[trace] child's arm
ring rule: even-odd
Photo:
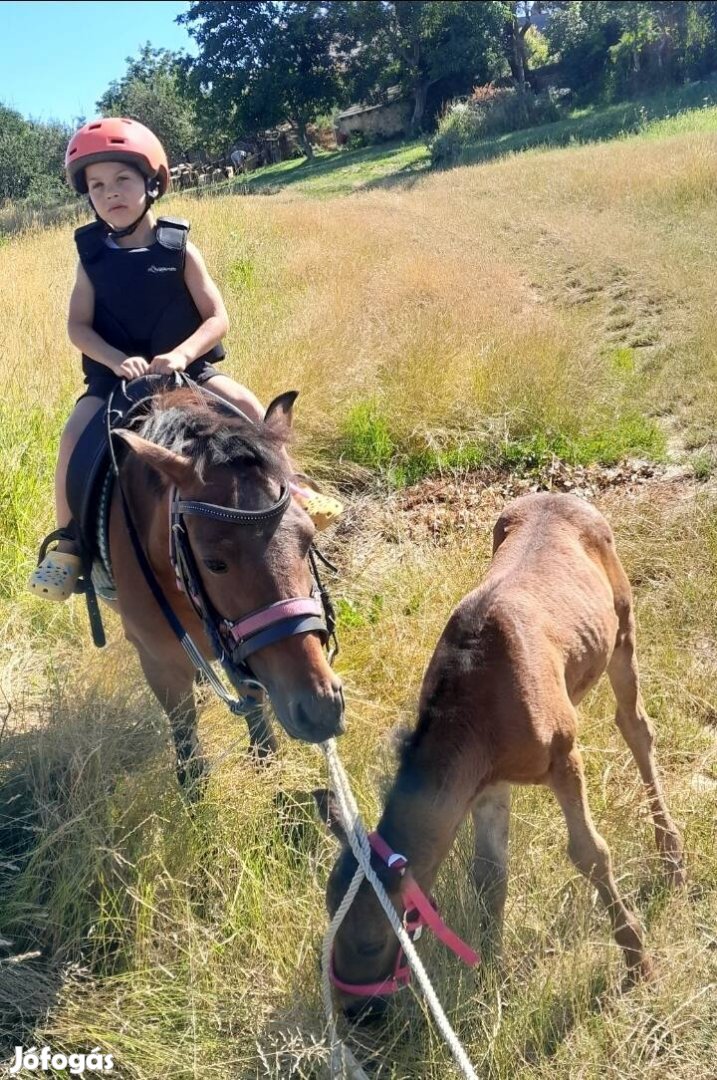
[[[126,379],[135,378],[145,373],[149,366],[143,357],[127,357],[124,353],[108,344],[92,327],[94,312],[94,289],[80,261],[77,268],[77,274],[70,300],[68,320],[68,335],[73,345],[86,355],[105,366],[115,374]]]
[[[199,357],[208,352],[221,341],[227,332],[229,324],[226,309],[218,289],[209,274],[201,254],[193,244],[187,243],[184,273],[185,282],[203,321],[192,335],[169,352],[154,357],[150,365],[150,371],[154,373],[167,373],[178,370],[183,370]]]

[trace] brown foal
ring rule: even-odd
[[[616,722],[635,759],[649,798],[658,849],[669,884],[684,883],[682,841],[663,796],[653,753],[653,730],[640,695],[631,588],[616,552],[612,532],[605,518],[592,506],[574,496],[545,493],[520,497],[506,508],[495,525],[492,563],[484,583],[457,606],[442,634],[423,681],[417,726],[405,743],[398,771],[377,830],[392,849],[405,855],[417,884],[428,892],[463,820],[471,812],[475,830],[474,879],[484,898],[491,921],[500,924],[506,895],[511,784],[544,784],[554,793],[567,821],[569,858],[597,889],[611,919],[615,939],[623,951],[631,980],[651,974],[640,923],[625,906],[613,874],[608,846],[595,828],[588,805],[581,756],[576,744],[578,703],[606,670],[617,701]],[[385,980],[394,969],[398,943],[369,885],[364,881],[336,937],[333,969],[340,980],[354,986]],[[330,875],[326,904],[333,915],[355,871],[355,859],[345,847]],[[402,911],[399,874],[374,861],[398,911]],[[342,991],[340,1000],[349,1014],[366,1001]]]
[[[116,431],[129,447],[120,468],[121,481],[142,546],[166,599],[207,660],[215,660],[215,652],[187,595],[179,590],[170,558],[169,523],[170,490],[173,485],[182,501],[227,509],[226,519],[190,514],[183,524],[202,588],[220,622],[232,621],[290,598],[308,598],[312,583],[307,556],[315,529],[308,515],[287,493],[291,479],[284,447],[289,435],[295,393],[284,394],[270,404],[262,426],[235,415],[224,404],[187,389],[175,389],[158,396],[138,431]],[[119,495],[115,489],[110,515],[110,553],[117,589],[118,606],[126,637],[135,645],[147,681],[169,716],[177,752],[179,782],[202,775],[205,765],[198,737],[194,687],[195,669],[171,629],[151,593],[133,551]],[[267,690],[278,719],[290,736],[310,742],[320,742],[343,731],[343,696],[340,682],[329,666],[318,632],[295,632],[256,651],[248,661],[252,674]],[[258,697],[255,710],[248,718],[251,745],[260,757],[274,748],[273,734]],[[236,524],[243,511],[255,512],[256,522]],[[284,504],[285,508],[279,516],[271,509]]]

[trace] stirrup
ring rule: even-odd
[[[82,570],[82,561],[79,555],[64,552],[50,551],[32,573],[28,581],[28,589],[44,599],[60,602],[67,600],[74,591]]]
[[[292,482],[291,487],[293,497],[297,502],[309,515],[318,531],[324,531],[334,520],[340,516],[344,509],[343,504],[337,499],[310,488],[301,487]]]

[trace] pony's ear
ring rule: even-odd
[[[113,430],[113,436],[118,436],[149,466],[170,482],[179,486],[184,486],[196,477],[194,465],[190,458],[153,443],[127,429],[118,428]]]
[[[312,792],[322,823],[344,847],[348,847],[348,840],[340,819],[340,815],[334,793],[329,789],[316,789]]]
[[[272,400],[265,413],[264,421],[274,432],[285,440],[289,437],[292,428],[293,416],[293,406],[298,396],[298,391],[287,391]]]

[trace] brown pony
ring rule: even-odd
[[[520,498],[505,508],[494,529],[494,557],[485,582],[458,605],[442,634],[423,681],[417,726],[404,745],[399,768],[376,831],[394,852],[402,852],[418,885],[428,892],[463,820],[471,812],[475,830],[474,880],[483,895],[491,922],[499,926],[506,896],[510,784],[544,784],[554,793],[567,821],[569,858],[597,889],[611,919],[615,939],[624,952],[631,980],[651,973],[639,921],[626,907],[613,875],[608,847],[595,828],[588,807],[581,756],[576,744],[578,703],[606,670],[617,701],[616,722],[637,763],[649,799],[657,843],[669,883],[685,882],[681,838],[665,803],[653,755],[653,729],[641,700],[635,646],[635,627],[630,586],[617,555],[610,526],[596,509],[573,495],[537,494]],[[370,886],[364,881],[336,937],[333,964],[334,980],[344,983],[339,999],[350,1016],[359,1013],[367,995],[359,990],[389,979],[397,961],[397,941]],[[345,848],[331,872],[327,892],[328,912],[335,913],[357,867],[351,852]],[[398,912],[403,910],[400,875],[373,858]]]
[[[187,594],[179,590],[170,555],[170,505],[185,509],[180,526],[204,601],[224,632],[227,626],[293,598],[309,598],[313,583],[307,558],[315,529],[307,513],[289,496],[291,475],[284,447],[289,435],[295,394],[287,393],[271,402],[261,426],[234,413],[220,400],[190,389],[172,389],[154,399],[149,414],[136,429],[115,431],[127,446],[120,464],[119,479],[141,547],[168,604],[207,660],[216,660],[216,649]],[[176,747],[179,782],[201,775],[205,767],[198,737],[194,687],[196,669],[170,627],[148,585],[131,542],[120,492],[116,483],[110,515],[110,557],[116,583],[118,606],[126,636],[136,647],[146,679],[168,715]],[[291,737],[318,743],[343,731],[343,697],[340,681],[330,668],[322,646],[322,634],[314,629],[282,637],[253,652],[247,663],[251,676],[267,691],[278,719]],[[261,691],[256,709],[249,718],[251,746],[261,755],[274,747],[269,721],[262,716]]]

